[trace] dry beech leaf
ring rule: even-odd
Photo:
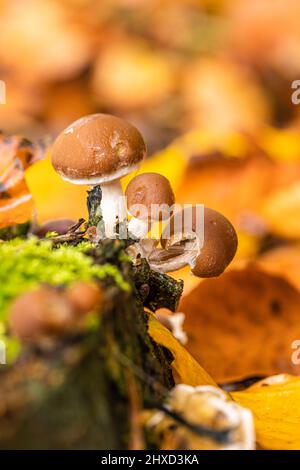
[[[197,362],[189,353],[175,338],[169,330],[165,327],[150,313],[148,325],[148,330],[150,335],[154,341],[168,349],[172,354],[174,358],[172,365],[180,381],[178,382],[193,386],[204,385],[209,385],[218,386],[210,376]]]
[[[204,158],[194,156],[182,179],[182,182],[177,191],[177,202],[194,204],[204,202],[208,206],[220,211],[232,221],[236,228],[251,233],[262,235],[268,228],[268,222],[272,222],[271,216],[267,217],[269,212],[264,206],[265,201],[279,190],[287,189],[300,179],[300,161],[276,161],[257,151],[244,158],[231,158],[222,154],[211,154]],[[276,210],[278,225],[284,226],[287,216],[281,211]]]
[[[185,313],[184,329],[188,336],[187,349],[195,358],[214,378],[219,384],[252,376],[267,376],[283,372],[287,372],[296,374],[300,373],[300,365],[293,365],[291,358],[293,352],[291,343],[300,337],[299,313],[300,309],[300,293],[285,279],[249,267],[242,270],[232,270],[217,278],[203,281],[196,288],[183,298],[179,306],[179,311]]]
[[[300,238],[300,220],[299,216],[300,208],[300,191],[299,174],[298,176],[298,181],[280,190],[272,192],[267,199],[263,202],[261,212],[272,232],[280,236],[288,238]]]
[[[300,449],[300,429],[299,425],[300,417],[300,378],[285,374],[270,377],[255,384],[244,391],[232,392],[232,397],[238,404],[251,410],[253,414],[257,441],[260,447],[265,449],[284,450]]]
[[[131,179],[138,174],[148,172],[158,172],[168,178],[174,191],[181,185],[182,175],[186,168],[187,162],[184,152],[176,142],[157,153],[150,158],[146,159],[142,164],[138,172],[132,173],[123,179],[122,180],[124,189]]]
[[[184,70],[183,91],[183,97],[189,116],[185,121],[188,128],[198,127],[223,131],[230,131],[236,128],[250,130],[257,129],[261,124],[269,120],[270,113],[267,101],[254,75],[248,70],[229,60],[202,57],[202,58],[187,65]]]
[[[255,261],[255,265],[265,271],[271,274],[277,275],[285,278],[300,291],[300,246],[297,242],[297,244],[281,246],[268,251],[264,253]]]
[[[248,135],[244,133],[235,131],[220,133],[214,129],[208,130],[198,129],[186,133],[177,139],[174,143],[185,155],[186,159],[193,162],[198,161],[209,160],[212,158],[216,158],[221,155],[229,158],[233,157],[240,158],[245,158],[249,153],[253,146],[253,139],[249,139]]]
[[[257,137],[258,143],[261,148],[274,160],[286,160],[286,161],[299,159],[300,143],[299,126],[295,125],[295,126],[282,129],[271,127],[265,127]]]
[[[87,216],[86,199],[86,192],[88,188],[85,186],[71,184],[62,180],[54,170],[48,155],[45,159],[39,162],[28,170],[26,174],[26,179],[31,193],[34,199],[39,222],[47,221],[52,219],[67,218],[75,219]]]
[[[258,382],[244,391],[231,392],[230,397],[242,407],[253,412],[256,437],[259,447],[266,449],[298,449],[300,445],[300,433],[299,429],[300,411],[299,403],[300,397],[300,378],[286,374],[282,374],[277,376],[268,378]],[[211,384],[216,386],[213,380],[177,341],[167,329],[163,326],[151,315],[149,319],[149,335],[157,342],[170,350],[174,357],[173,367],[180,377],[182,383],[194,386],[201,384]],[[171,448],[174,443],[174,435],[170,432],[167,436],[169,440],[164,442],[165,448]]]
[[[33,207],[33,203],[32,196],[29,191],[25,179],[24,172],[33,164],[38,160],[42,158],[43,154],[42,148],[38,145],[34,144],[28,140],[18,136],[7,137],[0,133],[0,228],[1,228],[26,222],[31,219]]]

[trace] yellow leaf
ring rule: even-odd
[[[207,385],[212,385],[217,387],[217,385],[213,379],[197,362],[175,338],[168,329],[163,326],[152,314],[150,314],[148,326],[148,330],[150,335],[154,341],[168,349],[172,354],[174,358],[172,366],[178,375],[181,383],[192,386]]]
[[[26,171],[26,180],[30,191],[33,197],[39,221],[41,222],[53,219],[68,218],[76,219],[82,217],[87,218],[86,199],[86,192],[88,188],[84,186],[72,184],[65,181],[56,173],[51,163],[49,154],[45,159],[35,164]]]
[[[281,374],[258,382],[244,391],[232,392],[229,397],[243,407],[253,412],[257,443],[262,449],[287,450],[300,449],[300,377],[285,374]],[[195,386],[208,384],[218,387],[211,377],[173,336],[154,316],[150,314],[149,323],[149,333],[153,340],[170,350],[174,358],[172,366],[182,382],[188,385]]]
[[[257,441],[260,447],[265,449],[282,450],[291,450],[300,449],[300,378],[286,374],[282,374],[260,381],[244,391],[232,392],[231,395],[236,402],[242,406],[249,409],[253,412]]]
[[[269,197],[264,201],[261,208],[261,212],[272,232],[280,236],[294,239],[300,237],[300,221],[299,217],[300,203],[300,186],[299,182],[295,182],[287,187],[271,193]]]
[[[207,153],[208,154],[217,150],[226,157],[245,158],[249,149],[249,143],[247,138],[240,132],[219,132],[206,129],[202,130],[197,129],[187,133],[180,137],[175,141],[175,145],[185,154],[186,159],[189,159],[192,155],[203,154]]]
[[[277,276],[284,278],[297,289],[300,291],[300,243],[294,243],[289,245],[279,246],[267,251],[259,256],[255,261],[255,265],[262,269],[264,271]]]
[[[299,130],[295,127],[296,128],[279,129],[268,127],[263,130],[258,138],[259,143],[261,147],[265,150],[268,155],[275,160],[279,160],[289,161],[298,160],[299,158],[300,141]]]
[[[144,161],[141,167],[137,172],[130,174],[122,180],[123,186],[125,188],[131,179],[138,174],[149,172],[156,172],[161,174],[165,176],[170,182],[172,187],[175,192],[181,182],[182,176],[187,165],[187,160],[183,152],[175,142],[175,143],[154,155],[154,156]]]

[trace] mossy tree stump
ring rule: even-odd
[[[105,308],[99,315],[100,319],[99,326],[80,336],[58,338],[53,349],[45,351],[33,346],[26,346],[18,360],[13,365],[2,366],[0,370],[0,449],[119,449],[133,446],[132,441],[132,415],[140,408],[160,401],[166,391],[174,385],[170,367],[171,357],[170,353],[152,341],[147,330],[147,313],[144,306],[154,309],[162,306],[176,307],[183,286],[169,277],[152,272],[145,262],[134,268],[124,254],[123,244],[120,240],[107,241],[87,253],[99,264],[108,262],[117,266],[124,278],[131,286],[130,291],[124,291],[111,280],[104,282]]]

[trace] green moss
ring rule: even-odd
[[[55,237],[59,236],[58,235],[58,233],[54,231],[50,231],[46,233],[45,238],[48,239]]]
[[[103,280],[108,277],[113,278],[114,282],[123,290],[129,290],[129,286],[124,280],[116,266],[109,264],[98,265],[94,263],[93,258],[84,253],[91,248],[91,242],[83,242],[76,246],[64,245],[54,249],[51,241],[45,240],[41,241],[34,237],[26,240],[16,239],[6,242],[0,243],[0,322],[6,323],[9,304],[18,295],[36,286],[41,283],[48,283],[52,285],[67,285],[80,280],[87,281],[93,278],[97,278]]]

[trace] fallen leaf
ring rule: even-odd
[[[32,195],[28,189],[25,179],[24,172],[34,163],[43,157],[42,148],[38,145],[34,144],[28,140],[18,136],[14,136],[8,137],[0,132],[0,228],[2,228],[27,222],[32,217],[33,205]]]
[[[209,371],[218,383],[223,383],[242,379],[252,376],[266,376],[283,372],[300,373],[300,366],[292,363],[292,342],[300,337],[300,324],[299,320],[300,302],[300,293],[284,278],[266,273],[254,268],[249,267],[244,269],[228,271],[218,278],[202,281],[196,288],[183,298],[177,310],[187,315],[183,327],[188,336],[187,349],[204,368]]]
[[[194,159],[186,170],[176,193],[176,201],[182,204],[186,203],[190,204],[203,203],[223,213],[234,225],[237,230],[259,236],[273,229],[279,234],[291,236],[300,234],[299,217],[295,217],[299,210],[299,192],[300,166],[299,160],[276,161],[266,155],[261,151],[249,149],[249,155],[244,158],[230,158],[221,152],[218,157],[212,155],[205,158]]]
[[[242,407],[249,410],[253,413],[256,437],[257,442],[260,448],[281,450],[290,449],[300,449],[300,432],[299,428],[300,412],[299,402],[300,398],[300,378],[286,374],[282,374],[274,377],[270,377],[256,383],[244,391],[231,392],[230,397]],[[209,384],[215,386],[215,382],[178,342],[167,329],[163,326],[151,315],[149,319],[149,335],[157,342],[171,351],[174,357],[173,367],[178,374],[182,383],[193,386]],[[174,443],[174,437],[169,433],[168,438],[164,443],[165,448],[171,448]]]
[[[272,232],[277,235],[288,238],[300,238],[300,220],[299,216],[300,208],[300,191],[299,174],[298,177],[298,181],[288,186],[273,192],[262,202],[261,212]]]
[[[86,192],[88,188],[84,186],[72,184],[63,180],[55,171],[51,163],[50,157],[48,154],[45,159],[28,169],[26,173],[26,178],[28,186],[33,197],[39,222],[42,222],[55,219],[66,218],[77,219],[82,217],[87,218],[87,209],[86,204],[87,194]]]
[[[175,142],[174,143],[144,161],[138,171],[130,174],[122,180],[124,189],[131,179],[138,174],[148,172],[158,172],[168,178],[174,191],[176,192],[181,183],[183,173],[188,163],[184,152],[180,145]]]
[[[175,338],[169,330],[165,327],[150,313],[148,325],[148,330],[149,334],[154,341],[168,349],[172,354],[174,358],[172,366],[179,378],[180,383],[193,386],[204,385],[212,385],[217,387],[216,383],[212,378],[197,362],[189,353]]]
[[[269,120],[270,111],[267,100],[256,78],[252,72],[227,59],[213,58],[203,58],[186,65],[184,70],[183,91],[183,98],[188,114],[185,124],[187,128],[196,127],[225,131],[240,129],[252,130],[258,128],[263,123]]]
[[[269,156],[275,160],[299,160],[300,142],[299,128],[295,126],[290,128],[282,129],[271,127],[266,127],[258,134],[257,138],[259,145]]]
[[[121,41],[112,39],[96,60],[94,65],[93,82],[94,95],[101,105],[105,105],[109,109],[117,109],[128,112],[137,109],[146,108],[154,105],[162,101],[172,93],[176,85],[176,67],[174,70],[172,57],[168,56],[161,50],[151,47],[145,42],[136,39],[131,41],[123,37]]]
[[[253,414],[257,441],[260,447],[264,449],[283,450],[296,450],[300,448],[300,429],[299,425],[300,417],[300,378],[285,374],[273,377],[270,377],[255,384],[244,391],[232,392],[232,397],[238,404],[251,410]]]
[[[300,246],[298,243],[291,245],[280,246],[271,250],[269,250],[264,253],[255,261],[255,265],[259,268],[266,272],[283,277],[286,279],[300,291]]]

